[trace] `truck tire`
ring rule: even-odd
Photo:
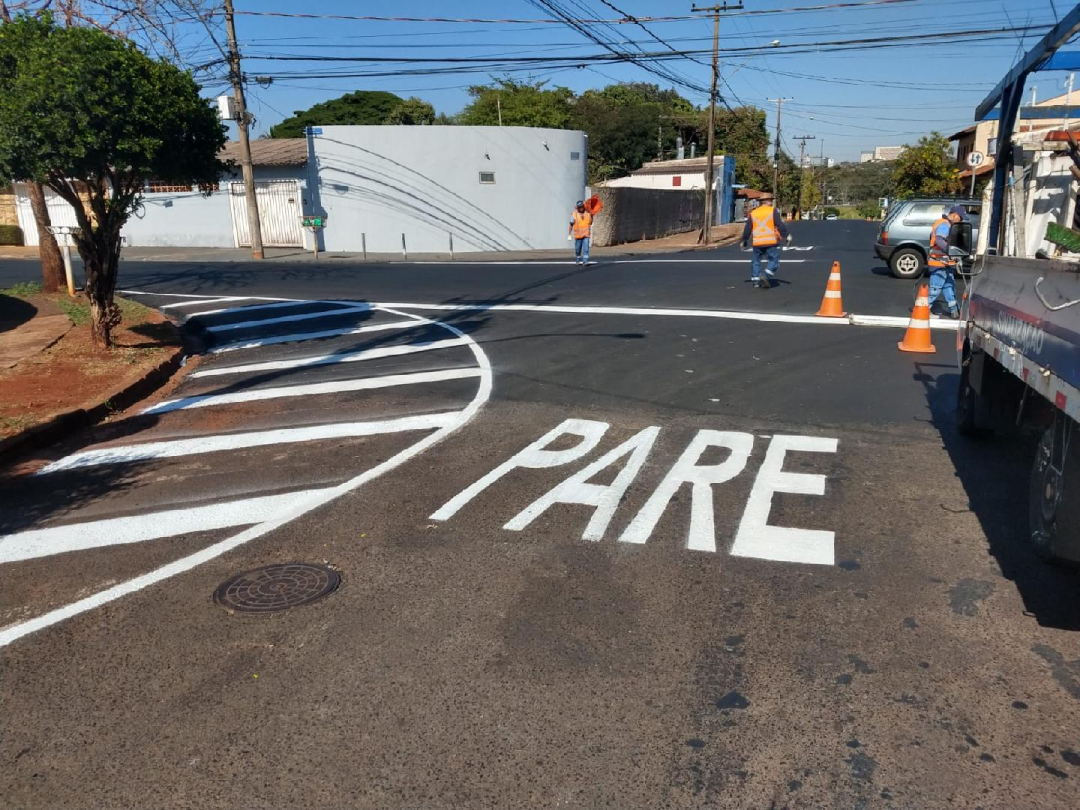
[[[1080,563],[1080,445],[1080,432],[1064,417],[1059,415],[1052,426],[1045,431],[1036,453],[1031,475],[1029,509],[1029,523],[1030,539],[1036,553],[1046,561]]]
[[[917,248],[905,247],[894,252],[889,261],[890,271],[894,277],[902,279],[915,279],[924,272],[925,258]]]
[[[981,397],[970,384],[970,361],[966,357],[961,369],[961,376],[957,393],[957,400],[955,414],[957,429],[960,434],[967,437],[975,437],[986,434],[986,430],[980,427],[981,420],[980,416],[985,407]]]

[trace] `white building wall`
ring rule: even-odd
[[[377,126],[325,126],[308,138],[318,175],[309,210],[328,215],[328,223],[321,235],[325,251],[355,252],[361,250],[364,235],[369,253],[399,253],[404,232],[409,253],[447,252],[451,233],[456,251],[520,250],[564,247],[573,204],[585,195],[588,138],[583,132],[511,127]],[[480,183],[480,172],[494,172],[495,183]]]
[[[703,174],[695,173],[696,174],[660,175],[656,174],[644,175],[632,175],[607,181],[603,185],[607,187],[620,188],[634,188],[668,190],[696,190],[705,188],[705,179]],[[721,164],[719,160],[716,165],[717,184],[722,177]],[[681,178],[681,185],[676,185],[673,181],[675,177]]]
[[[219,190],[206,197],[197,192],[148,193],[143,196],[139,216],[132,216],[122,231],[128,246],[222,247],[235,248],[235,238],[228,189],[229,183],[243,179],[238,175],[222,177]],[[278,180],[298,180],[302,197],[306,197],[308,167],[255,167],[255,181]]]

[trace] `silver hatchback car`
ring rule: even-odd
[[[898,201],[891,206],[882,224],[875,247],[875,254],[887,263],[893,276],[910,280],[920,275],[925,271],[931,229],[936,221],[944,215],[954,205],[962,205],[967,212],[972,225],[973,239],[977,241],[981,208],[981,201],[970,199],[942,198],[915,198]]]

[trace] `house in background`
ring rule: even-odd
[[[633,188],[684,191],[704,190],[706,185],[707,157],[696,157],[680,160],[651,161],[625,177],[605,181],[602,185],[608,188]],[[724,224],[734,221],[735,211],[735,163],[734,159],[717,155],[714,161],[714,177],[716,224]]]
[[[224,176],[208,195],[201,189],[152,181],[148,182],[139,208],[124,227],[122,234],[126,246],[231,247],[250,246],[246,198],[238,166],[234,172]],[[312,237],[300,227],[309,181],[308,147],[305,139],[260,139],[251,143],[264,244],[271,247],[305,247]],[[18,221],[27,245],[39,245],[38,233],[25,186],[18,183],[14,185]],[[46,188],[46,196],[52,224],[59,226],[77,226],[75,215],[69,204]],[[239,162],[238,143],[228,143],[221,155],[222,160]]]

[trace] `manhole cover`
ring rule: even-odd
[[[265,566],[238,575],[221,584],[214,593],[214,601],[227,609],[240,612],[264,613],[281,611],[311,603],[325,597],[337,589],[340,583],[340,574],[329,566],[307,563],[291,563]]]

